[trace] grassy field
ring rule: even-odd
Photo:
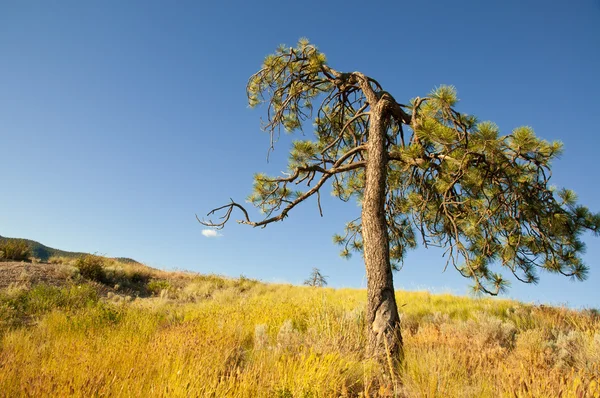
[[[235,279],[151,270],[113,261],[103,265],[106,273],[102,285],[79,276],[77,267],[65,263],[65,282],[62,286],[30,285],[25,280],[0,290],[0,396],[127,396],[288,397],[391,396],[424,397],[600,397],[600,315],[595,311],[574,311],[562,308],[534,306],[506,300],[479,299],[415,292],[396,292],[402,315],[406,358],[398,377],[364,357],[364,313],[366,294],[364,290],[316,288],[266,284],[245,278]],[[98,288],[110,284],[110,290]]]

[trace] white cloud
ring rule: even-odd
[[[217,232],[219,231],[212,229],[203,229],[201,233],[202,233],[202,235],[208,238],[214,238],[224,236],[221,234]]]

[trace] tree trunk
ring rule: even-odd
[[[388,158],[386,144],[386,122],[384,116],[384,101],[379,101],[371,109],[371,119],[367,147],[366,182],[362,207],[362,232],[367,279],[367,290],[368,298],[366,319],[367,323],[368,355],[386,363],[398,364],[402,359],[402,340],[400,328],[400,321],[394,292],[393,279],[389,253],[389,239],[385,215],[386,183]]]

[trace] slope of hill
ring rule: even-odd
[[[45,263],[51,257],[78,258],[87,253],[79,252],[71,252],[57,249],[46,246],[36,241],[19,238],[12,238],[0,236],[0,243],[14,241],[21,241],[26,243],[30,249],[32,257],[36,258]],[[139,263],[131,258],[114,258],[117,260],[129,263]]]
[[[139,271],[146,271],[145,286],[152,297],[129,297],[116,285],[104,294],[99,294],[96,284],[68,274],[72,267],[57,268],[58,279],[62,274],[65,282],[59,286],[14,284],[0,291],[0,396],[112,396],[359,397],[600,397],[600,319],[598,312],[529,305],[513,301],[396,291],[397,299],[401,304],[405,357],[403,366],[396,374],[365,357],[365,314],[366,294],[365,290],[317,288],[267,284],[245,278],[230,279],[217,276],[166,272],[120,264],[120,272],[131,280],[140,280]],[[119,275],[114,260],[103,263],[106,277]],[[27,268],[37,264],[20,263]]]

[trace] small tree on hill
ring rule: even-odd
[[[313,269],[309,277],[304,281],[304,285],[305,285],[313,287],[323,287],[327,285],[328,284],[326,280],[327,277],[321,274],[320,270],[317,268],[313,268]]]
[[[600,216],[577,204],[575,194],[568,190],[555,190],[550,185],[550,163],[561,151],[561,144],[538,139],[530,127],[518,127],[510,135],[500,135],[498,126],[456,111],[457,96],[453,86],[440,86],[424,97],[417,97],[405,104],[399,102],[376,80],[359,72],[342,73],[327,65],[325,56],[306,40],[300,40],[296,48],[280,47],[265,59],[262,68],[249,79],[247,90],[250,106],[267,102],[267,118],[263,128],[270,133],[272,149],[282,126],[288,132],[301,129],[303,121],[314,117],[315,139],[295,141],[290,152],[289,173],[277,178],[256,173],[249,201],[267,215],[261,221],[252,221],[243,206],[233,201],[210,212],[223,211],[221,222],[201,221],[204,225],[222,228],[230,218],[234,207],[242,211],[240,223],[262,227],[284,219],[295,206],[314,196],[319,200],[320,190],[330,182],[335,195],[345,201],[355,198],[362,206],[362,217],[347,224],[345,233],[333,239],[343,246],[342,254],[347,255],[353,250],[363,252],[367,275],[367,327],[368,353],[382,360],[389,356],[400,361],[402,354],[400,320],[394,294],[392,270],[419,241],[425,246],[433,245],[445,247],[448,261],[465,277],[472,279],[475,290],[495,295],[509,285],[502,273],[492,271],[492,265],[498,265],[525,283],[536,283],[539,269],[583,280],[588,270],[579,256],[585,248],[579,236],[585,229],[600,232]],[[305,191],[292,189],[300,183],[308,185]]]

